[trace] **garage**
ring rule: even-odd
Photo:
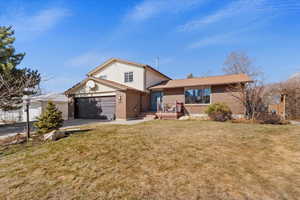
[[[116,104],[116,100],[115,96],[106,96],[104,97],[87,97],[75,98],[75,118],[80,119],[101,119],[114,120],[115,118]]]

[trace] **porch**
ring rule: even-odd
[[[184,108],[183,103],[177,102],[177,101],[174,103],[173,104],[165,103],[158,101],[157,104],[157,109],[156,114],[155,114],[158,119],[164,120],[164,119],[168,120],[177,119],[184,115]]]

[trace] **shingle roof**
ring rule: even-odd
[[[105,67],[111,63],[115,62],[119,62],[122,63],[136,66],[145,68],[146,69],[154,72],[157,73],[162,76],[166,78],[171,80],[171,78],[160,72],[149,65],[139,63],[125,60],[123,59],[115,58],[111,58],[91,71],[86,75],[91,76],[95,75],[93,74]]]
[[[102,79],[94,77],[89,77],[78,83],[71,88],[66,91],[65,92],[66,96],[67,95],[73,94],[76,90],[87,82],[87,81],[92,80],[98,83],[115,88],[118,90],[132,90],[136,91],[143,92],[143,91],[127,86],[110,80]]]
[[[184,87],[210,85],[219,85],[237,83],[243,83],[250,82],[252,81],[250,77],[245,74],[235,74],[231,75],[213,76],[208,77],[192,78],[187,79],[183,79],[171,80],[163,82],[161,84],[148,88],[150,89],[154,89],[173,88]]]
[[[58,93],[49,93],[47,94],[32,96],[30,98],[32,102],[39,101],[46,101],[63,102],[67,102],[68,100],[68,99],[64,94]]]

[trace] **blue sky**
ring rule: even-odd
[[[300,0],[139,0],[75,0],[42,0],[38,1],[20,0],[0,0],[0,25],[12,25],[16,31],[17,40],[15,45],[18,52],[26,52],[26,57],[20,66],[33,68],[39,70],[47,81],[42,82],[44,92],[63,91],[84,78],[86,73],[110,57],[118,57],[155,66],[155,61],[158,55],[160,59],[159,70],[173,78],[184,78],[187,74],[192,73],[197,76],[217,75],[222,73],[222,66],[227,55],[232,51],[243,51],[255,60],[255,64],[264,72],[266,81],[271,82],[283,80],[300,70]]]

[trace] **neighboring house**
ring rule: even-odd
[[[13,122],[22,122],[23,118],[23,111],[22,109],[18,109],[16,110],[10,110],[8,111],[0,110],[0,124],[12,123]]]
[[[282,91],[280,95],[280,101],[276,103],[269,105],[269,111],[273,113],[275,113],[279,115],[284,119],[291,120],[300,119],[300,88],[295,88],[289,91]]]
[[[300,78],[299,73],[296,73],[296,74],[287,80],[279,83],[275,83],[267,85],[266,87],[267,101],[269,105],[269,112],[275,113],[281,116],[283,119],[290,120],[300,119]]]
[[[194,78],[174,80],[165,75],[148,65],[131,62],[114,58],[107,61],[87,74],[88,77],[65,92],[69,99],[69,118],[88,118],[111,119],[132,119],[138,117],[141,113],[162,111],[166,112],[175,107],[177,111],[177,104],[180,103],[183,112],[188,115],[197,114],[203,114],[209,104],[217,102],[224,102],[230,106],[234,114],[239,115],[243,115],[244,111],[243,107],[230,93],[226,88],[228,85],[237,84],[244,84],[252,80],[245,74],[217,76],[201,78]],[[167,109],[160,109],[163,107],[167,107]]]
[[[63,94],[55,93],[52,93],[48,94],[33,96],[31,98],[29,110],[29,119],[30,121],[34,121],[44,112],[48,102],[52,101],[62,113],[63,119],[67,120],[68,118],[68,98]],[[26,116],[25,108],[20,108],[20,109],[9,111],[1,111],[0,109],[0,121],[7,122],[26,122],[27,119]]]
[[[49,101],[53,102],[56,106],[62,113],[62,116],[64,120],[67,120],[68,118],[68,99],[64,94],[58,93],[51,93],[47,94],[35,96],[32,96],[31,98],[29,110],[30,115],[30,121],[35,121],[46,109],[46,107]],[[26,112],[23,112],[23,121],[26,121]]]

